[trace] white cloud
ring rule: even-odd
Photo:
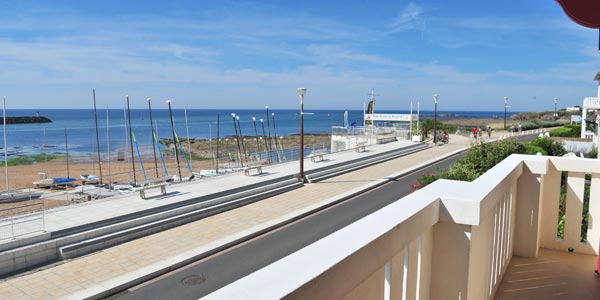
[[[422,29],[424,25],[424,12],[423,8],[412,2],[407,5],[396,19],[389,25],[391,32],[399,32],[418,29]]]

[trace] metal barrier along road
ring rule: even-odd
[[[45,213],[43,203],[39,203],[37,204],[33,204],[14,207],[0,210],[0,215],[6,216],[0,219],[0,240],[10,239],[14,239],[17,237],[37,232],[45,231]],[[29,212],[22,214],[18,214],[18,211],[26,210]]]

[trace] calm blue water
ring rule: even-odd
[[[69,154],[85,154],[94,153],[97,148],[94,112],[93,109],[57,109],[39,111],[40,115],[50,118],[54,122],[39,124],[17,124],[7,125],[7,145],[9,150],[16,150],[24,154],[47,152],[65,153],[65,144],[68,144]],[[263,118],[266,135],[270,127],[271,134],[286,135],[299,133],[299,110],[269,110],[269,127],[267,127],[267,110],[249,110],[233,109],[221,110],[187,109],[187,127],[186,126],[185,111],[181,109],[173,109],[173,115],[176,131],[180,138],[190,137],[203,139],[216,138],[218,126],[220,137],[235,135],[231,113],[236,113],[240,118],[241,130],[244,135],[254,135],[254,123],[251,118],[255,116],[258,134],[262,136],[262,127],[259,119]],[[111,152],[126,147],[127,128],[125,122],[125,111],[121,109],[100,109],[98,113],[98,132],[101,152],[107,151],[109,140]],[[343,126],[343,110],[306,110],[314,114],[305,116],[305,133],[331,133],[331,126]],[[147,109],[131,109],[132,128],[140,146],[152,147],[149,113]],[[168,109],[153,109],[152,114],[159,138],[172,138]],[[448,111],[438,111],[438,118],[442,120],[452,118],[480,118],[503,117],[504,112]],[[6,110],[6,116],[34,116],[38,110],[27,109]],[[362,110],[349,111],[349,122],[362,126]],[[421,111],[420,119],[433,118],[433,111]],[[377,113],[410,113],[404,110],[397,111],[377,111]],[[66,128],[68,143],[64,141]],[[217,115],[221,117],[217,124]],[[508,116],[516,113],[511,111]],[[1,125],[0,132],[4,132]]]

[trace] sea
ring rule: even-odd
[[[154,126],[158,139],[172,139],[173,135],[170,116],[172,114],[175,131],[179,138],[212,139],[236,135],[232,115],[238,116],[242,134],[247,136],[262,135],[264,126],[265,136],[298,134],[300,125],[299,110],[277,110],[223,109],[173,109],[170,114],[169,109],[152,109],[152,124],[149,109],[132,109],[128,112],[122,109],[100,109],[95,112],[93,109],[47,109],[43,110],[25,109],[6,109],[6,116],[34,116],[38,114],[51,119],[52,123],[20,124],[6,124],[6,142],[4,146],[11,155],[24,155],[44,153],[63,154],[67,152],[71,155],[86,155],[96,153],[99,147],[101,152],[116,151],[127,147],[128,129],[128,115],[130,120],[132,130],[140,147],[152,147],[153,141],[150,125]],[[304,125],[304,133],[330,134],[332,126],[344,126],[344,110],[305,110]],[[456,118],[503,118],[504,111],[437,111],[437,117],[441,121]],[[348,121],[350,125],[363,126],[363,110],[348,110]],[[420,111],[420,119],[433,118],[434,111]],[[406,110],[379,110],[375,113],[385,113],[408,114]],[[517,112],[508,112],[508,118]],[[0,132],[4,133],[4,129],[0,125]]]

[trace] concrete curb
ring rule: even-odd
[[[349,162],[345,163],[341,166],[332,166],[325,170],[314,172],[306,176],[309,183],[313,183],[356,170],[403,156],[429,148],[431,146],[421,143],[416,145],[407,147],[401,149],[388,152],[380,155],[368,157],[355,162]]]

